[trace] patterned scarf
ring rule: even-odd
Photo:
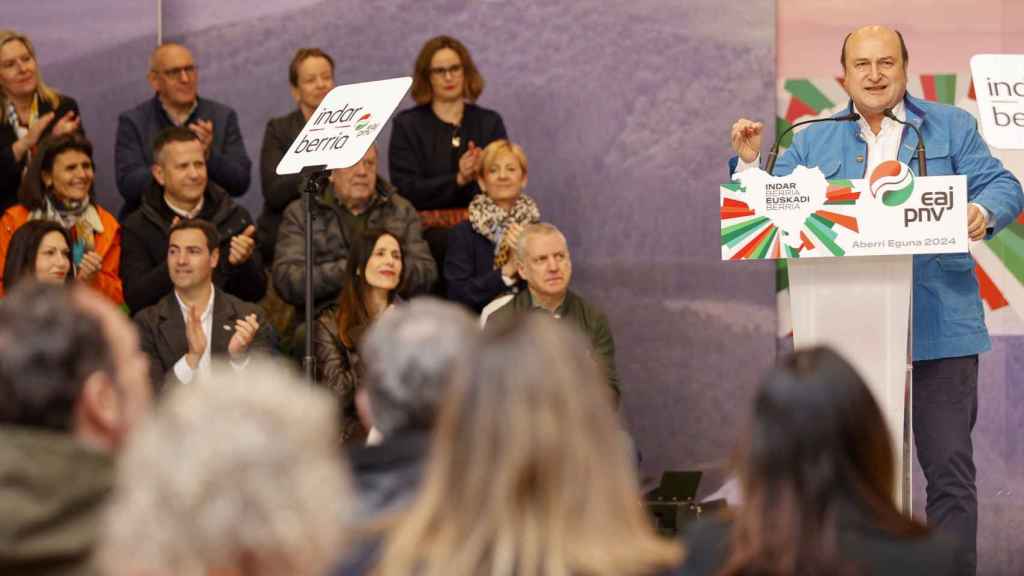
[[[104,230],[98,211],[92,202],[88,199],[76,202],[62,202],[48,193],[45,208],[31,211],[28,216],[28,220],[44,220],[56,222],[69,231],[72,237],[73,244],[72,249],[73,261],[76,266],[80,264],[84,254],[90,251],[95,251],[95,235],[102,234]]]
[[[511,258],[511,250],[501,242],[505,231],[512,224],[526,225],[539,222],[540,218],[539,208],[534,200],[521,192],[511,210],[507,211],[496,205],[492,199],[485,194],[481,193],[475,196],[468,207],[469,215],[469,220],[474,230],[495,244],[494,268],[498,269],[505,265]]]

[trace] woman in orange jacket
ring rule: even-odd
[[[120,225],[112,214],[97,204],[93,187],[94,175],[91,143],[80,134],[68,134],[48,140],[41,151],[32,159],[19,191],[19,203],[8,209],[0,219],[0,271],[5,263],[10,240],[16,230],[28,220],[48,220],[58,222],[69,232],[73,244],[71,248],[76,280],[90,285],[119,305],[123,303],[122,284],[119,274],[121,243]],[[3,292],[3,279],[0,277],[0,296]]]

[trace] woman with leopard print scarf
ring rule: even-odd
[[[464,304],[479,312],[492,300],[503,293],[515,290],[519,281],[515,263],[515,246],[519,233],[526,225],[541,221],[536,201],[522,192],[527,182],[527,158],[521,147],[506,140],[497,140],[488,145],[483,152],[478,184],[483,193],[476,196],[469,205],[469,220],[452,228],[448,241],[448,248],[443,269],[450,299]]]

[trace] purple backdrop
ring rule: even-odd
[[[544,2],[369,0],[358,2],[306,1],[283,5],[270,0],[224,1],[164,0],[163,37],[182,41],[194,50],[201,72],[200,93],[236,107],[249,154],[257,162],[265,121],[292,110],[286,67],[296,47],[321,46],[335,57],[337,82],[345,83],[407,75],[422,41],[441,32],[456,35],[469,46],[488,83],[480,104],[500,110],[513,139],[523,145],[531,159],[530,193],[539,200],[544,218],[566,230],[575,263],[575,287],[608,311],[618,345],[618,363],[626,387],[625,412],[651,477],[664,468],[712,467],[726,458],[758,374],[771,360],[774,344],[774,286],[771,266],[719,263],[716,186],[727,177],[728,127],[737,115],[770,118],[774,110],[774,1],[762,0],[737,4],[708,0],[642,0],[630,3]],[[156,5],[122,1],[90,6],[89,30],[75,31],[69,16],[79,4],[66,0],[58,3],[23,2],[12,24],[37,38],[47,80],[80,100],[90,136],[96,141],[100,200],[116,211],[120,204],[112,179],[112,148],[117,114],[150,94],[144,79],[148,52],[155,43]],[[253,186],[243,201],[256,216],[263,201],[254,169]],[[381,144],[384,167],[390,128],[385,129]]]

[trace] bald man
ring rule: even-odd
[[[175,43],[165,43],[155,49],[151,56],[147,80],[155,93],[154,97],[119,115],[115,154],[117,187],[125,202],[121,212],[122,218],[136,210],[144,193],[155,184],[150,171],[154,161],[152,146],[157,134],[170,126],[185,126],[196,134],[203,146],[209,179],[234,197],[242,196],[248,189],[250,182],[251,162],[244,145],[236,112],[229,106],[198,96],[199,71],[191,53],[185,46]]]
[[[880,26],[868,26],[850,33],[844,40],[841,59],[845,77],[843,84],[852,101],[837,116],[857,112],[862,118],[857,122],[820,123],[799,132],[773,172],[785,176],[799,165],[820,167],[828,179],[857,179],[866,177],[880,162],[898,159],[920,173],[915,153],[917,134],[885,116],[886,110],[921,129],[925,142],[929,175],[966,175],[968,184],[968,233],[972,241],[990,237],[1015,219],[1024,205],[1020,182],[991,155],[970,113],[954,107],[914,98],[906,93],[908,52],[900,32]],[[977,500],[971,435],[977,415],[978,354],[991,349],[971,254],[915,255],[913,263],[913,430],[918,456],[927,480],[927,513],[929,522],[944,529],[960,541],[958,574],[976,573]],[[760,153],[762,124],[741,118],[731,128],[731,144],[739,158],[737,171],[755,165]]]

